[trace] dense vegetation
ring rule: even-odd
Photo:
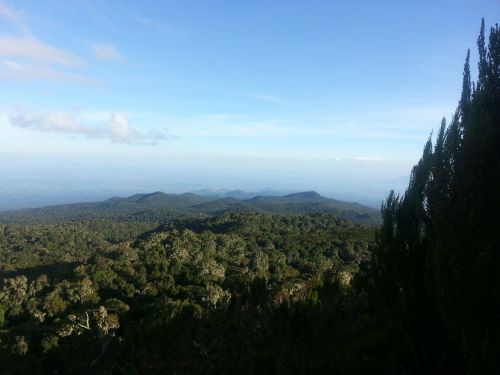
[[[243,209],[227,210],[227,206],[241,202],[207,200],[167,209],[170,216],[147,216],[156,210],[154,202],[149,209],[100,210],[89,206],[80,218],[74,206],[58,216],[55,208],[40,213],[6,214],[0,227],[0,360],[2,373],[213,374],[227,373],[322,374],[380,373],[385,374],[500,374],[500,104],[500,27],[491,28],[487,44],[483,21],[479,39],[479,78],[472,83],[467,53],[460,103],[448,126],[444,119],[433,146],[430,139],[418,164],[414,167],[408,188],[401,197],[391,193],[382,207],[382,225],[377,229],[324,213],[300,214],[299,208],[323,203],[315,194],[288,197],[278,203],[279,215],[271,215],[255,208],[277,203],[264,197],[246,200]],[[154,195],[107,201],[111,205],[137,205],[134,201],[162,198]],[[185,213],[198,205],[204,210]]]
[[[148,232],[135,239],[135,231],[142,229],[141,225],[87,222],[44,225],[9,225],[0,227],[1,265],[4,279],[0,293],[0,321],[2,325],[2,359],[7,367],[21,372],[37,370],[49,372],[56,368],[64,372],[102,371],[110,366],[116,371],[126,373],[133,370],[140,373],[170,370],[204,372],[252,368],[269,365],[273,354],[264,347],[273,345],[271,327],[288,336],[285,318],[293,301],[302,301],[306,310],[319,304],[317,290],[325,281],[325,273],[346,288],[352,277],[369,259],[368,247],[374,238],[374,229],[328,215],[283,216],[243,213],[224,215],[209,219],[177,220]],[[233,346],[238,342],[246,343],[248,351]],[[256,356],[266,356],[266,363],[257,360]],[[24,355],[27,361],[18,361]]]

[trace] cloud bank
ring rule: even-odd
[[[111,114],[110,119],[107,121],[98,125],[89,125],[76,118],[73,114],[62,112],[51,112],[47,113],[37,112],[20,112],[9,117],[9,121],[12,126],[29,130],[48,133],[58,133],[81,136],[90,139],[104,139],[116,143],[132,144],[155,145],[160,141],[164,141],[170,138],[165,130],[143,133],[139,131],[131,125],[128,119],[124,114],[118,113]]]

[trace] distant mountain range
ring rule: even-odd
[[[0,212],[0,223],[42,223],[83,220],[148,221],[163,221],[178,217],[195,216],[214,216],[232,212],[256,212],[274,214],[301,214],[326,213],[351,220],[358,223],[376,225],[380,223],[380,211],[356,203],[344,202],[324,197],[313,191],[296,193],[281,196],[271,195],[256,195],[237,190],[235,191],[200,191],[196,193],[168,194],[161,192],[156,192],[148,194],[137,194],[125,198],[115,197],[99,202],[94,202],[58,205],[31,209],[16,210]]]
[[[247,192],[240,190],[216,189],[202,189],[200,190],[193,191],[191,192],[198,195],[218,197],[223,198],[249,199],[258,196],[282,196],[284,192],[280,192],[275,190],[265,190],[257,192]]]

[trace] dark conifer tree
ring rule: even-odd
[[[498,24],[490,30],[488,47],[485,43],[485,28],[483,19],[478,40],[479,58],[478,82],[473,87],[470,75],[470,52],[468,51],[464,67],[462,92],[458,107],[448,127],[443,118],[434,149],[429,141],[419,162],[413,169],[409,185],[402,199],[396,201],[392,192],[382,210],[384,222],[378,237],[378,247],[372,262],[375,288],[398,291],[388,295],[388,306],[397,307],[401,320],[399,336],[407,337],[414,355],[401,358],[401,364],[411,359],[412,363],[407,370],[422,373],[462,372],[471,373],[500,373],[500,331],[500,193],[500,32]],[[392,313],[392,318],[398,318],[397,314]]]
[[[464,123],[468,116],[470,108],[471,100],[471,92],[472,94],[470,71],[470,66],[469,62],[470,58],[470,50],[467,51],[466,61],[464,67],[463,79],[462,90],[462,94],[460,102],[461,119]]]

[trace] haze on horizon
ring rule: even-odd
[[[497,0],[408,2],[256,1],[246,3],[227,1],[149,1],[144,3],[111,1],[0,1],[0,210],[95,199],[151,191],[182,192],[206,188],[257,191],[268,189],[285,192],[313,190],[330,197],[378,206],[390,189],[402,190],[430,132],[437,129],[443,116],[450,117],[456,107],[466,51],[470,47],[475,62],[475,45],[481,17],[485,17],[488,26],[500,12],[500,4]]]

